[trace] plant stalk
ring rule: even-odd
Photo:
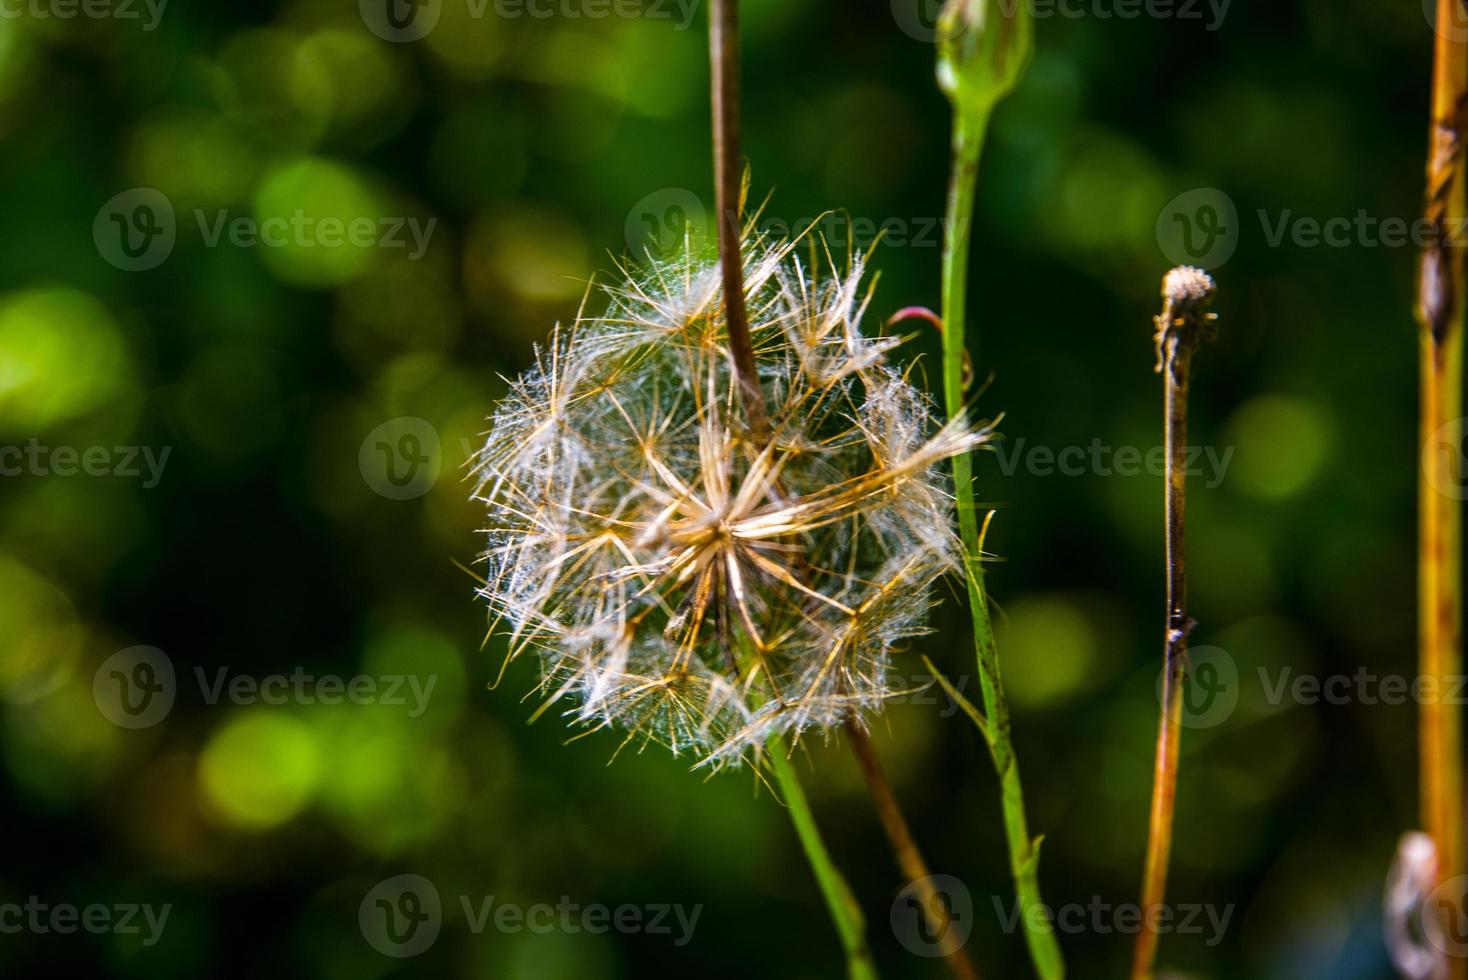
[[[940,949],[950,970],[957,980],[978,980],[978,974],[957,936],[948,903],[935,887],[931,871],[917,846],[884,773],[879,758],[867,732],[856,721],[848,721],[845,727],[861,772],[900,869],[910,885],[916,887],[916,896],[926,921],[929,934],[938,936]]]
[[[741,245],[742,225],[740,194],[740,93],[738,0],[712,0],[710,19],[711,97],[717,221],[723,297],[732,357],[750,430],[758,442],[769,431],[769,424],[750,337],[745,301]]]
[[[737,0],[712,0],[710,19],[711,88],[718,234],[722,284],[731,357],[753,440],[764,441],[770,429],[747,320],[741,250],[742,225],[739,166],[739,88]],[[977,980],[977,975],[962,948],[948,938],[953,935],[946,907],[933,888],[927,866],[915,844],[867,736],[855,722],[846,726],[880,819],[904,873],[928,891],[921,897],[930,925],[944,936],[944,955],[958,980]],[[792,815],[842,939],[852,977],[876,977],[863,934],[864,926],[860,911],[819,838],[812,815],[781,746],[772,746],[775,772],[787,796]]]
[[[1420,435],[1423,448],[1419,478],[1419,673],[1441,693],[1462,671],[1461,492],[1463,475],[1453,470],[1462,441],[1462,388],[1465,273],[1459,233],[1465,217],[1464,126],[1468,92],[1468,44],[1461,39],[1461,0],[1438,0],[1434,60],[1431,125],[1425,214],[1438,234],[1422,256],[1416,312],[1420,327]],[[1425,699],[1419,714],[1420,787],[1423,824],[1436,847],[1438,884],[1463,875],[1462,712],[1443,698]],[[1457,980],[1468,976],[1468,959],[1449,956],[1445,976]]]
[[[742,225],[740,183],[740,124],[738,0],[712,0],[710,16],[711,103],[719,252],[726,324],[733,366],[753,443],[767,440],[770,428],[748,325],[741,248]],[[788,759],[783,740],[773,737],[768,744],[770,763],[841,940],[851,980],[876,980],[877,975],[865,937],[865,921],[853,894],[826,849],[801,786]]]
[[[767,743],[767,758],[834,923],[846,955],[848,980],[877,980],[878,976],[865,937],[864,918],[843,876],[832,860],[821,837],[802,787],[791,763],[783,739],[773,735]]]
[[[1187,411],[1192,359],[1212,320],[1206,310],[1214,283],[1198,270],[1180,269],[1170,273],[1164,283],[1164,307],[1156,319],[1157,369],[1164,377],[1164,394],[1166,603],[1163,670],[1160,694],[1161,709],[1154,766],[1154,782],[1142,892],[1143,926],[1137,934],[1130,977],[1134,980],[1144,980],[1151,975],[1159,939],[1151,911],[1164,903],[1172,841],[1188,637],[1194,625],[1186,613],[1187,581],[1185,538]]]
[[[999,663],[984,586],[978,519],[973,489],[971,459],[966,452],[955,457],[952,462],[969,603],[971,611],[982,699],[987,722],[983,729],[1000,782],[1002,806],[1010,863],[1029,953],[1041,980],[1060,980],[1065,974],[1063,959],[1041,899],[1038,878],[1039,839],[1030,838],[1017,761],[1011,744],[1009,710],[1002,686]],[[987,110],[955,113],[953,140],[953,168],[948,197],[942,275],[943,369],[946,410],[950,418],[964,414],[965,317],[971,231],[976,181],[989,114]]]

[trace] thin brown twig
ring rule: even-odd
[[[1154,782],[1142,894],[1143,924],[1135,943],[1130,978],[1140,980],[1151,977],[1158,941],[1154,911],[1164,902],[1171,847],[1188,637],[1194,625],[1186,613],[1187,591],[1185,519],[1187,403],[1192,357],[1211,331],[1215,315],[1206,311],[1214,292],[1213,280],[1200,270],[1186,267],[1172,270],[1164,280],[1162,313],[1156,318],[1157,371],[1163,375],[1164,391],[1166,487],[1164,497],[1167,578],[1163,681],[1160,694],[1161,710],[1154,768]]]
[[[710,15],[711,90],[719,245],[726,321],[732,358],[752,436],[761,442],[769,432],[769,422],[759,378],[745,309],[741,249],[742,219],[740,214],[738,21],[737,0],[712,0]],[[854,752],[902,872],[916,885],[930,928],[940,934],[945,957],[958,980],[977,980],[978,975],[955,936],[945,902],[935,888],[925,862],[916,845],[866,732],[853,720],[847,724]]]
[[[761,440],[769,429],[768,416],[758,376],[747,319],[741,249],[742,219],[740,211],[740,126],[738,0],[713,0],[710,13],[711,91],[716,203],[725,315],[731,351],[749,427],[756,440]]]
[[[1460,230],[1466,213],[1464,127],[1468,97],[1468,43],[1462,39],[1463,0],[1438,0],[1425,215],[1437,233],[1422,257],[1416,314],[1420,325],[1420,432],[1423,448],[1419,487],[1419,671],[1440,692],[1462,671],[1461,500],[1443,489],[1458,483],[1450,468],[1458,447],[1440,445],[1462,414],[1462,354],[1465,277]],[[1442,698],[1425,699],[1419,714],[1420,782],[1422,821],[1436,848],[1437,884],[1463,875],[1462,720],[1460,710]],[[1448,956],[1444,975],[1451,980],[1468,978],[1468,959]]]
[[[738,0],[711,0],[709,36],[711,73],[711,100],[718,236],[724,309],[732,361],[752,442],[763,443],[771,432],[748,326],[741,247],[742,226],[739,166],[740,130]],[[769,763],[780,783],[796,829],[846,953],[848,980],[876,980],[877,974],[865,936],[865,925],[859,906],[821,838],[798,778],[784,753],[783,739],[771,740]]]
[[[956,932],[948,903],[937,889],[929,868],[914,840],[881,766],[879,758],[867,732],[856,721],[847,721],[845,729],[880,821],[887,836],[902,874],[914,888],[927,925],[928,934],[938,937],[938,944],[950,970],[958,980],[978,980],[978,975]]]

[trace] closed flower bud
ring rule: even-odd
[[[940,16],[938,35],[938,85],[948,96],[961,116],[974,111],[985,112],[1017,86],[1031,59],[1034,50],[1033,23],[1028,0],[947,0]]]

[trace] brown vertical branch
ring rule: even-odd
[[[1461,476],[1450,471],[1452,456],[1461,446],[1441,446],[1446,431],[1461,440],[1462,386],[1462,342],[1465,280],[1461,238],[1465,209],[1463,124],[1468,93],[1468,45],[1461,39],[1464,20],[1463,0],[1438,0],[1425,216],[1437,233],[1421,260],[1417,307],[1421,368],[1420,435],[1423,447],[1419,489],[1419,671],[1438,693],[1449,690],[1450,679],[1461,674],[1461,500],[1443,489],[1457,486]],[[1441,696],[1424,700],[1419,717],[1421,817],[1437,851],[1438,883],[1463,875],[1461,713]],[[1455,980],[1468,976],[1468,960],[1452,956],[1446,975]]]
[[[752,347],[745,304],[741,248],[742,220],[740,212],[740,126],[738,0],[712,0],[710,19],[711,93],[713,125],[713,146],[718,236],[726,321],[731,351],[749,427],[758,440],[768,431],[768,419]]]
[[[1183,266],[1170,272],[1163,281],[1163,311],[1156,319],[1157,371],[1163,375],[1164,393],[1166,487],[1164,497],[1167,579],[1163,677],[1160,695],[1161,711],[1154,767],[1154,788],[1149,819],[1149,834],[1142,893],[1143,927],[1137,934],[1131,972],[1132,980],[1150,978],[1159,937],[1148,924],[1158,921],[1149,911],[1164,903],[1171,846],[1181,729],[1182,691],[1186,668],[1187,639],[1193,625],[1186,612],[1185,492],[1186,488],[1187,401],[1192,358],[1201,342],[1211,333],[1215,315],[1206,311],[1214,293],[1214,281],[1200,270]]]
[[[875,749],[866,731],[853,721],[848,721],[845,728],[880,821],[887,836],[902,874],[913,885],[930,933],[939,937],[939,944],[950,970],[958,980],[978,980],[978,975],[955,933],[949,907],[934,885],[931,872],[916,844],[883,771]]]
[[[741,250],[739,89],[737,0],[712,0],[710,19],[711,91],[718,233],[726,320],[732,357],[751,433],[759,441],[769,434],[769,421],[759,380],[745,306]],[[846,725],[858,763],[879,817],[903,874],[918,885],[920,901],[931,930],[941,935],[946,962],[958,980],[977,980],[978,975],[960,944],[955,940],[948,909],[934,888],[929,870],[913,839],[867,734],[854,720]]]
[[[737,0],[712,0],[709,29],[713,147],[719,248],[725,321],[729,337],[730,354],[751,438],[761,443],[768,437],[769,425],[748,326],[741,249],[740,180],[739,175],[740,139],[739,56]],[[845,879],[832,860],[815,822],[804,791],[787,757],[784,739],[774,735],[769,742],[768,764],[782,790],[790,815],[846,954],[848,980],[877,980],[877,974],[866,939],[864,919]]]

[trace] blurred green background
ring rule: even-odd
[[[0,723],[6,828],[0,902],[172,906],[162,934],[0,934],[0,974],[155,978],[244,976],[538,978],[839,976],[837,941],[786,818],[747,769],[706,779],[658,750],[608,761],[620,738],[604,733],[574,742],[554,712],[532,726],[528,657],[491,691],[502,657],[465,571],[482,547],[464,469],[492,406],[553,324],[574,317],[588,278],[710,206],[705,10],[649,1],[638,16],[595,16],[592,0],[536,8],[443,0],[426,37],[392,42],[374,4],[335,0],[126,8],[63,19],[64,0],[26,0],[0,17],[0,441],[0,489]],[[1271,700],[1260,676],[1412,673],[1415,360],[1411,247],[1273,245],[1260,218],[1414,217],[1420,204],[1431,31],[1418,3],[1341,0],[1232,4],[1224,20],[1102,16],[1111,6],[1087,0],[1082,15],[1041,18],[1035,64],[993,123],[979,195],[971,310],[983,414],[1005,413],[1003,452],[978,460],[981,497],[995,506],[990,580],[1046,899],[1055,905],[1136,902],[1151,776],[1162,599],[1160,481],[1154,474],[1047,473],[1030,449],[1157,447],[1161,407],[1150,336],[1160,274],[1178,260],[1168,203],[1198,188],[1220,188],[1235,207],[1218,267],[1222,338],[1198,359],[1192,441],[1232,455],[1221,480],[1195,479],[1189,505],[1196,643],[1223,649],[1239,675],[1236,709],[1185,736],[1171,900],[1232,909],[1226,933],[1164,936],[1160,962],[1189,977],[1336,979],[1390,977],[1379,921],[1382,883],[1398,835],[1417,819],[1413,706]],[[768,217],[786,223],[843,210],[859,249],[888,221],[871,324],[912,303],[936,307],[949,119],[917,3],[744,0],[745,152]],[[1021,939],[1001,927],[1011,895],[992,768],[975,730],[947,706],[916,698],[889,710],[875,738],[934,869],[960,878],[973,900],[971,951],[986,977],[1030,976]],[[939,977],[944,968],[905,949],[890,921],[899,881],[849,753],[810,738],[800,759],[823,831],[862,904],[885,977]],[[690,942],[669,935],[471,930],[457,897],[517,904],[703,905]],[[208,695],[222,668],[227,679],[286,675],[434,679],[428,704],[277,704]],[[377,883],[403,873],[427,876],[444,900],[442,934],[416,957],[383,956],[359,929],[359,908]],[[136,672],[138,644],[158,649],[176,674],[171,711],[127,728],[104,706]],[[975,691],[967,618],[952,600],[900,669],[918,680],[923,652]],[[1131,936],[1092,928],[1060,936],[1076,978],[1122,976]],[[330,245],[324,219],[367,219],[359,243]],[[907,348],[936,382],[935,336]],[[228,232],[277,218],[274,245]],[[319,238],[283,232],[299,212]]]

